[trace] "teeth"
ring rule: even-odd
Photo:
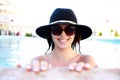
[[[60,39],[61,42],[66,42],[68,40],[64,39]]]
[[[68,41],[66,40],[59,40],[63,42]]]

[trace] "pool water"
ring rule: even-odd
[[[37,56],[42,55],[45,53],[48,47],[48,45],[45,39],[40,38],[28,37],[9,36],[0,36],[0,66],[7,67],[16,67],[17,64],[22,64],[20,65],[24,66],[28,63],[29,63],[31,59]],[[85,40],[81,41],[81,52],[84,54],[89,54],[96,58],[96,62],[100,67],[105,68],[120,68],[120,39],[93,39],[92,38]]]
[[[17,51],[19,51],[20,40],[21,39],[17,38],[13,37],[15,38],[11,37],[9,38],[5,36],[6,37],[0,37],[0,66],[10,66],[11,64],[16,62],[20,60],[19,59],[20,57],[16,54],[14,53]]]
[[[96,39],[99,41],[106,43],[106,42],[109,43],[117,45],[120,45],[120,39]]]
[[[39,38],[25,37],[21,37],[15,36],[17,37],[13,36],[0,36],[0,66],[9,67],[13,67],[20,63],[20,64],[24,64],[23,65],[30,61],[30,60],[36,56],[41,55],[46,51],[43,50],[47,48],[43,48],[46,46],[42,45],[44,44],[42,43],[46,41],[42,39],[41,41]],[[45,45],[47,45],[46,43]]]

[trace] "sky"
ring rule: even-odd
[[[78,24],[82,24],[92,26],[90,27],[94,28],[98,27],[96,28],[102,29],[110,27],[116,28],[118,29],[120,25],[120,0],[11,0],[12,4],[12,11],[13,9],[16,14],[11,16],[14,18],[14,24],[18,24],[34,26],[38,27],[39,26],[49,24],[49,18],[52,13],[54,10],[54,9],[59,7],[64,8],[72,8],[76,15],[78,20]]]

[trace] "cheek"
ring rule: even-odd
[[[52,37],[53,42],[55,42],[58,37],[53,35],[51,35]]]
[[[70,39],[73,41],[75,37],[75,35],[71,36],[70,35]]]

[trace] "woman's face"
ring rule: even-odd
[[[53,41],[55,45],[55,48],[58,48],[62,49],[71,48],[71,45],[74,39],[75,35],[76,28],[74,26],[64,25],[58,25],[56,26],[51,28],[51,33]]]

